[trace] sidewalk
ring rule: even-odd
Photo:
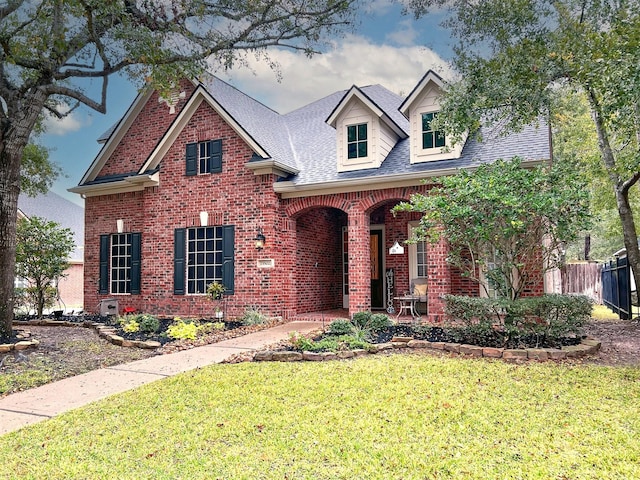
[[[16,430],[24,426],[39,422],[73,409],[110,396],[180,373],[218,363],[236,353],[259,349],[265,346],[288,338],[289,334],[294,331],[304,333],[320,328],[319,322],[299,322],[286,323],[275,327],[221,342],[165,355],[160,355],[137,361],[97,370],[32,389],[12,394],[0,400],[0,435]]]

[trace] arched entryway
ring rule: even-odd
[[[339,309],[344,308],[344,292],[343,287],[345,279],[348,283],[348,271],[344,267],[343,246],[344,231],[347,226],[347,214],[339,209],[331,207],[312,207],[302,211],[295,217],[296,223],[296,249],[295,286],[297,301],[297,313],[312,312]]]

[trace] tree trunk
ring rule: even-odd
[[[5,111],[0,114],[0,339],[10,337],[12,332],[14,297],[16,240],[16,227],[18,198],[20,191],[20,170],[23,151],[29,140],[30,135],[44,106],[47,96],[43,91],[35,88],[19,98],[5,98]]]
[[[628,261],[635,279],[640,279],[640,251],[633,213],[629,201],[628,194],[630,189],[640,178],[640,172],[630,172],[630,178],[626,181],[621,178],[617,170],[616,160],[609,139],[608,133],[603,122],[599,103],[593,90],[587,89],[591,111],[598,137],[598,142],[604,164],[606,168],[613,186],[619,215],[621,221],[624,243],[626,249]]]

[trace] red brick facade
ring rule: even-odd
[[[395,295],[410,290],[408,249],[401,255],[389,255],[393,242],[407,239],[408,222],[418,220],[418,215],[405,213],[393,216],[389,210],[400,201],[409,199],[412,193],[427,191],[424,185],[283,199],[272,189],[277,178],[274,174],[256,175],[246,166],[254,152],[236,131],[207,103],[203,102],[172,144],[160,162],[159,184],[142,191],[87,197],[85,204],[85,306],[87,311],[96,311],[102,298],[118,298],[121,307],[130,306],[140,311],[169,316],[211,316],[215,306],[203,295],[174,295],[174,229],[200,226],[200,212],[208,212],[208,225],[233,225],[235,229],[235,289],[226,299],[227,317],[239,316],[247,306],[256,306],[266,313],[287,318],[307,312],[343,308],[343,268],[342,231],[346,229],[348,242],[349,313],[371,309],[370,225],[384,225],[383,266],[395,272]],[[100,235],[115,233],[117,219],[124,219],[124,232],[141,233],[141,282],[139,295],[100,295],[97,290],[100,271]],[[156,95],[152,95],[121,142],[100,172],[100,177],[137,171],[147,159],[175,118]],[[450,268],[446,263],[447,243],[443,241],[428,247],[429,318],[439,320],[443,312],[442,295],[449,293],[478,294],[479,288]],[[222,173],[185,176],[185,149],[187,143],[222,138]],[[257,251],[253,240],[259,228],[266,237],[265,249]],[[258,260],[273,260],[274,268],[259,268]],[[193,87],[184,84],[188,96]],[[178,113],[184,105],[184,100],[177,105]]]

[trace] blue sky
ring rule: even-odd
[[[399,94],[408,94],[429,68],[433,69],[446,76],[448,71],[447,61],[451,59],[453,42],[448,31],[439,27],[443,14],[432,14],[415,21],[412,16],[402,16],[400,7],[389,0],[373,0],[359,15],[359,22],[354,31],[332,41],[326,52],[310,59],[302,54],[284,50],[271,50],[270,57],[279,63],[282,76],[281,82],[266,64],[248,59],[250,67],[227,72],[217,71],[213,73],[280,113],[287,112],[339,90],[347,89],[353,85],[380,84]],[[57,181],[52,188],[54,192],[81,205],[83,201],[79,196],[65,191],[77,184],[101,148],[96,139],[121,118],[137,94],[136,88],[122,77],[112,77],[109,83],[106,115],[81,107],[61,121],[48,120],[46,133],[38,141],[51,149],[50,159],[62,167],[65,176]],[[99,98],[99,84],[95,83],[95,98]]]

